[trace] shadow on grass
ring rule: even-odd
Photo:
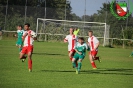
[[[126,69],[122,68],[118,69],[114,68],[113,70],[113,68],[111,69],[105,68],[107,69],[103,69],[91,70],[82,70],[81,69],[80,74],[104,74],[117,75],[133,75],[133,69]],[[76,70],[71,71],[65,70],[40,70],[43,72],[66,72],[64,73],[69,72],[70,74],[70,72],[74,73],[75,71]]]
[[[74,71],[62,70],[63,71],[59,70],[42,70],[40,71],[47,72],[76,72]]]
[[[51,53],[34,53],[32,54],[41,55],[52,55],[55,56],[53,55],[57,56],[55,55],[64,56],[68,56],[64,54]]]
[[[109,69],[110,68],[106,68],[104,69],[90,70],[85,71],[81,71],[83,75],[84,74],[109,74],[122,75],[133,75],[133,69],[117,68],[113,68]]]

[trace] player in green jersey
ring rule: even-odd
[[[133,57],[133,49],[131,53],[129,56],[129,57]],[[133,42],[133,40],[132,40],[128,43],[132,44]]]
[[[22,48],[22,44],[23,44],[22,38],[24,31],[23,29],[22,31],[22,25],[18,25],[17,28],[17,35],[15,35],[17,38],[16,46],[19,48],[19,52],[21,52]]]
[[[84,42],[84,38],[83,37],[79,37],[78,40],[77,45],[76,43],[75,50],[76,52],[74,56],[73,55],[72,64],[74,68],[76,68],[76,74],[78,74],[81,68],[82,63],[81,65],[81,63],[84,58],[86,54],[86,50],[90,50],[89,49],[86,43]],[[78,62],[78,66],[76,67],[76,62],[75,64],[76,59]]]

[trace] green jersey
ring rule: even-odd
[[[83,53],[81,54],[85,56],[86,51],[88,48],[87,44],[85,43],[82,44],[82,45],[79,43],[77,43],[75,47],[75,48],[77,51]]]
[[[17,33],[18,37],[18,41],[22,41],[22,37],[24,32],[24,30],[18,30]]]
[[[18,30],[17,33],[18,37],[17,35],[18,38],[16,44],[17,45],[22,45],[23,44],[22,39],[22,35],[23,37],[24,30]]]

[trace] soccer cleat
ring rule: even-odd
[[[24,62],[26,60],[27,56],[23,56],[22,60],[21,58],[22,62]]]
[[[32,72],[32,69],[29,69],[29,72]]]
[[[76,70],[76,74],[79,74],[79,72],[77,68]]]
[[[132,55],[128,56],[131,57],[132,57]]]
[[[98,68],[93,68],[95,70]]]
[[[26,61],[24,60],[26,59],[22,59],[22,62]]]

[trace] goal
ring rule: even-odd
[[[91,30],[93,31],[95,36],[101,41],[99,42],[103,44],[103,46],[105,46],[109,44],[109,39],[108,41],[109,35],[109,26],[105,24],[107,23],[97,22],[91,22],[77,21],[61,20],[49,19],[37,18],[37,21],[36,32],[38,36],[38,41],[61,41],[63,40],[65,36],[69,34],[69,29],[70,27],[75,28],[79,28],[80,30],[78,34],[78,36],[81,36],[86,38],[87,41],[88,35],[88,31]]]

